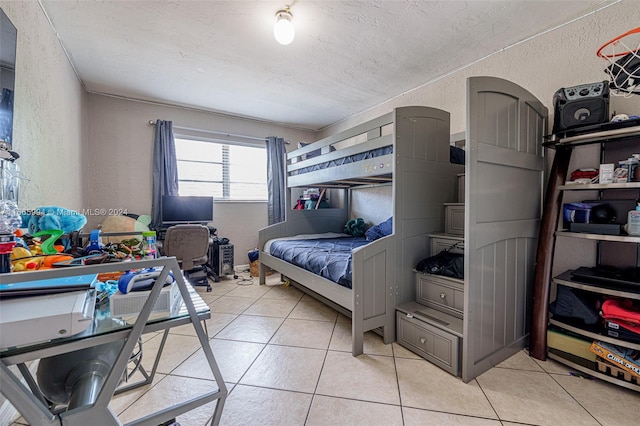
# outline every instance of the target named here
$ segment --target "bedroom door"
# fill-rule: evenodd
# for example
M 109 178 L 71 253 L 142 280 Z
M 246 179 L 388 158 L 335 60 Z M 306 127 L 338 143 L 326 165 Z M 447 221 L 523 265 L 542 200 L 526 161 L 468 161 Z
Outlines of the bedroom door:
M 529 335 L 534 267 L 539 226 L 542 213 L 544 166 L 542 139 L 547 127 L 547 108 L 530 93 L 512 82 L 492 77 L 472 77 L 467 80 L 467 118 L 465 187 L 465 288 L 462 366 L 462 380 L 467 382 L 525 347 Z

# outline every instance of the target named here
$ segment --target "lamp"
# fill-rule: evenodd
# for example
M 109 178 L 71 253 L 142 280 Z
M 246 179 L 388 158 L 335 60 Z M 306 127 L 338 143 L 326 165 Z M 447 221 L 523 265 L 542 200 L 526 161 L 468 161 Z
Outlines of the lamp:
M 295 35 L 295 29 L 292 22 L 292 15 L 288 6 L 283 10 L 279 10 L 276 14 L 276 22 L 274 26 L 274 36 L 277 41 L 281 44 L 286 45 L 290 44 L 293 40 Z

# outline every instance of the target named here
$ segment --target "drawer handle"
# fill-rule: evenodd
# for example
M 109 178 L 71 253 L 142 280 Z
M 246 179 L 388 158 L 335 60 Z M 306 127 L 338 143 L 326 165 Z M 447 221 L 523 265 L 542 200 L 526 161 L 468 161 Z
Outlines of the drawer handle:
M 445 299 L 446 298 L 446 294 L 443 292 L 444 293 L 440 293 L 440 297 L 441 299 Z
M 425 344 L 426 340 L 426 338 L 422 337 L 420 339 L 420 343 L 423 344 Z

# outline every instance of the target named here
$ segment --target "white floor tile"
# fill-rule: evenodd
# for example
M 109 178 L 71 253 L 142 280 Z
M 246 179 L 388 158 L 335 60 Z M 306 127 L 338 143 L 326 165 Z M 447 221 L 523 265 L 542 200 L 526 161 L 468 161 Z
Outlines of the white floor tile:
M 209 343 L 213 351 L 214 357 L 222 376 L 223 380 L 227 383 L 237 383 L 264 348 L 265 344 L 216 339 L 212 339 Z M 213 380 L 214 376 L 207 362 L 202 349 L 200 349 L 171 373 L 177 375 Z
M 485 395 L 475 381 L 465 384 L 457 377 L 451 375 L 425 360 L 417 360 L 396 358 L 395 362 L 398 373 L 398 382 L 403 406 L 407 407 L 446 412 L 456 414 L 496 419 L 496 415 Z
M 529 357 L 528 352 L 524 351 L 520 351 L 515 354 L 506 360 L 496 366 L 502 368 L 509 368 L 514 369 L 540 372 L 544 371 L 542 368 L 533 358 Z
M 305 299 L 300 301 L 289 315 L 289 318 L 296 319 L 316 320 L 323 321 L 335 322 L 338 314 L 339 313 L 332 308 L 312 299 Z
M 549 376 L 545 373 L 497 368 L 493 368 L 479 376 L 477 380 L 501 420 L 514 422 L 529 423 L 540 425 L 598 425 L 597 421 L 568 393 Z
M 334 329 L 334 323 L 323 321 L 315 321 L 292 319 L 286 319 L 282 325 L 273 337 L 270 342 L 272 344 L 303 347 L 308 348 L 327 349 Z
M 217 385 L 213 381 L 172 376 L 167 376 L 137 400 L 137 403 L 126 409 L 119 417 L 121 422 L 126 423 L 152 413 L 162 407 L 168 407 L 175 404 L 188 401 L 190 399 L 196 397 L 205 393 L 217 390 Z M 212 417 L 216 402 L 211 402 L 188 412 L 177 419 L 184 425 L 203 425 Z
M 223 330 L 215 336 L 218 338 L 260 343 L 268 343 L 277 330 L 283 322 L 284 318 L 264 317 L 260 316 L 240 315 Z
M 164 346 L 158 366 L 157 371 L 159 373 L 168 374 L 201 347 L 198 339 L 194 336 L 175 335 L 169 334 Z M 155 358 L 162 340 L 162 332 L 153 338 L 143 343 L 143 351 L 142 364 L 147 371 L 151 372 Z
M 302 298 L 303 294 L 301 291 L 292 286 L 286 286 L 282 284 L 278 284 L 270 285 L 267 282 L 267 286 L 269 290 L 262 298 L 267 299 L 282 299 L 289 300 L 298 301 Z
M 502 426 L 501 422 L 497 420 L 488 419 L 441 412 L 403 407 L 404 426 L 422 426 L 426 425 L 435 426 Z
M 570 375 L 554 375 L 550 376 L 555 380 L 600 423 L 605 426 L 637 425 L 640 421 L 640 394 L 635 391 L 622 387 L 612 385 L 602 380 L 592 380 Z
M 220 313 L 235 314 L 241 314 L 254 303 L 258 300 L 257 298 L 241 297 L 236 297 L 222 296 L 209 304 L 210 308 L 212 312 Z
M 316 395 L 313 400 L 307 421 L 305 426 L 346 425 L 379 425 L 392 426 L 396 425 L 403 426 L 401 407 L 396 405 L 382 404 L 349 399 L 345 399 Z
M 354 358 L 350 353 L 343 352 L 329 351 L 324 365 L 316 393 L 322 395 L 399 405 L 400 401 L 396 379 L 396 371 L 392 357 L 369 355 L 364 354 Z
M 249 307 L 242 313 L 245 315 L 252 315 L 285 318 L 290 314 L 298 302 L 294 300 L 278 299 L 267 299 L 263 298 L 258 300 Z
M 246 426 L 250 425 L 271 426 L 283 426 L 304 425 L 308 410 L 311 403 L 312 395 L 308 394 L 256 387 L 239 385 L 235 386 L 227 400 L 222 413 L 220 426 Z
M 257 279 L 254 279 L 252 284 L 242 285 L 236 285 L 236 287 L 224 295 L 226 296 L 237 297 L 260 298 L 270 291 L 270 287 L 262 285 L 264 286 L 259 285 Z
M 239 384 L 310 393 L 315 391 L 326 354 L 325 350 L 268 345 L 262 352 L 241 380 Z

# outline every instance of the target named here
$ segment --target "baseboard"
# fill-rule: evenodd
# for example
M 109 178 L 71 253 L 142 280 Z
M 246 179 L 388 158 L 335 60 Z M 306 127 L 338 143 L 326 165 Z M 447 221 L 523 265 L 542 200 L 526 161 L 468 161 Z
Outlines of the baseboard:
M 249 271 L 249 264 L 243 264 L 241 265 L 234 265 L 234 269 L 236 273 L 241 273 Z

